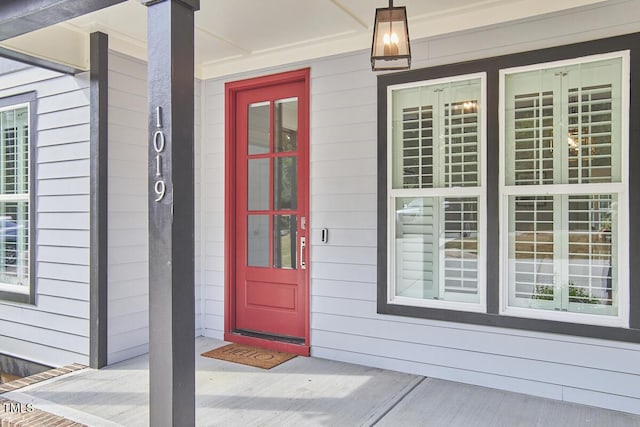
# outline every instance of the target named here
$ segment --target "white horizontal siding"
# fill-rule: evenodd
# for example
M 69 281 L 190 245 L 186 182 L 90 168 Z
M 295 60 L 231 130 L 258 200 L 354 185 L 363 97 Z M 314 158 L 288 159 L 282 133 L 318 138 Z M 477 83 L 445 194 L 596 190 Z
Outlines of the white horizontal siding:
M 108 115 L 109 125 L 108 160 L 109 164 L 108 205 L 108 320 L 107 364 L 112 364 L 125 359 L 146 353 L 148 348 L 148 228 L 147 185 L 147 67 L 145 63 L 110 51 L 109 58 L 109 104 Z
M 501 24 L 455 34 L 436 37 L 425 42 L 428 46 L 419 46 L 420 51 L 428 50 L 428 54 L 414 56 L 417 60 L 412 62 L 412 68 L 476 59 L 585 41 L 629 33 L 638 32 L 638 13 L 640 6 L 636 0 L 612 0 L 605 2 L 601 2 L 588 6 L 564 11 L 550 15 L 525 19 L 513 24 Z
M 87 122 L 86 124 L 76 124 L 69 126 L 66 128 L 56 128 L 42 129 L 39 133 L 39 139 L 38 144 L 40 147 L 44 147 L 54 145 L 58 145 L 76 142 L 85 142 L 90 134 L 90 126 Z
M 90 163 L 88 159 L 76 160 L 53 163 L 39 164 L 37 166 L 37 173 L 39 180 L 72 178 L 79 177 L 89 177 Z
M 195 231 L 201 240 L 201 290 L 200 294 L 201 320 L 201 334 L 222 340 L 224 327 L 224 167 L 224 83 L 218 79 L 201 82 L 202 101 L 201 99 L 202 127 L 201 153 L 202 163 L 200 173 L 201 187 L 200 192 L 202 200 L 200 208 L 202 219 Z
M 89 99 L 90 94 L 90 90 L 88 87 L 83 89 L 62 92 L 57 94 L 52 94 L 40 99 L 38 105 L 38 110 L 41 114 L 50 113 L 54 113 L 60 109 L 60 105 L 64 105 L 68 109 L 87 109 L 87 99 Z
M 148 140 L 147 119 L 147 63 L 114 52 L 109 53 L 109 186 L 108 218 L 109 228 L 108 241 L 109 275 L 108 304 L 108 365 L 148 352 L 149 333 L 148 234 L 148 203 L 147 182 Z M 200 83 L 196 80 L 195 96 L 196 118 L 195 127 L 196 151 L 194 176 L 196 200 L 195 209 L 196 226 L 199 226 L 200 210 L 199 199 L 199 161 L 200 119 Z M 199 272 L 200 240 L 196 237 L 195 281 L 196 285 L 196 330 L 200 327 L 201 312 L 199 284 L 204 277 Z
M 89 102 L 88 73 L 71 76 L 27 66 L 22 66 L 0 76 L 0 97 L 32 91 L 37 93 L 37 128 L 32 131 L 37 139 L 36 189 L 38 189 L 36 219 L 37 228 L 31 236 L 36 238 L 36 305 L 16 304 L 0 301 L 0 352 L 48 365 L 63 365 L 73 363 L 88 363 L 89 343 Z
M 635 412 L 640 411 L 640 372 L 635 361 L 640 355 L 640 346 L 622 343 L 543 334 L 459 325 L 377 315 L 375 278 L 369 285 L 360 279 L 353 280 L 352 273 L 343 273 L 344 279 L 327 267 L 328 262 L 339 270 L 358 270 L 353 266 L 345 265 L 344 256 L 333 249 L 318 251 L 320 243 L 312 238 L 312 354 L 320 356 L 396 369 L 444 378 Z M 549 34 L 566 33 L 566 43 L 622 33 L 616 28 L 605 28 L 605 23 L 596 17 L 604 13 L 615 22 L 629 22 L 630 2 L 619 2 L 606 8 L 596 7 L 580 13 L 580 19 L 571 18 L 573 29 L 566 21 L 566 16 L 556 16 L 449 36 L 416 43 L 414 53 L 419 67 L 491 56 L 559 44 L 556 39 L 546 39 Z M 312 155 L 312 185 L 316 183 L 318 174 L 322 176 L 320 188 L 312 187 L 312 200 L 339 200 L 316 198 L 317 191 L 328 192 L 325 176 L 338 168 L 324 168 L 324 157 L 318 163 Z M 312 99 L 312 144 L 318 144 L 316 128 L 322 136 L 334 122 L 316 123 Z M 316 229 L 325 225 L 318 222 L 317 211 L 322 210 L 323 222 L 331 220 L 332 214 L 313 203 L 312 224 Z M 366 73 L 366 53 L 353 56 L 353 60 L 363 65 L 362 74 Z M 363 158 L 376 157 L 374 137 L 370 149 L 364 148 Z M 339 194 L 346 186 L 351 193 L 355 188 L 343 182 L 334 191 Z M 365 213 L 376 210 L 375 203 L 368 203 L 361 208 Z M 353 204 L 349 202 L 331 209 L 337 214 Z M 354 101 L 352 109 L 367 110 L 360 101 Z M 625 27 L 625 31 L 638 31 L 640 23 L 635 17 L 634 29 Z M 339 90 L 336 97 L 345 109 L 344 98 Z M 358 179 L 363 169 L 359 169 L 352 179 L 345 176 L 345 180 Z M 517 35 L 516 40 L 527 39 L 526 43 L 515 43 L 512 35 Z M 369 253 L 371 264 L 375 268 L 375 258 Z M 640 5 L 636 2 L 632 5 L 636 13 Z M 335 89 L 327 85 L 326 90 L 330 94 Z M 585 31 L 585 22 L 588 30 L 601 26 L 599 30 Z M 362 192 L 366 193 L 369 187 L 362 185 Z M 315 93 L 323 93 L 316 84 Z M 375 165 L 369 171 L 376 174 Z M 617 18 L 627 14 L 623 21 Z M 531 39 L 539 34 L 540 40 Z M 328 94 L 321 103 L 330 99 Z
M 206 240 L 198 230 L 203 230 L 203 220 L 206 218 L 204 210 L 203 184 L 203 163 L 205 158 L 202 154 L 204 150 L 202 145 L 204 128 L 202 125 L 202 118 L 204 109 L 203 82 L 196 78 L 194 86 L 194 112 L 195 116 L 194 129 L 194 177 L 195 219 L 194 226 L 195 230 L 194 253 L 194 257 L 195 303 L 195 325 L 196 335 L 204 335 L 204 326 L 206 322 L 204 318 L 205 313 L 204 306 L 205 301 L 203 297 L 204 292 L 205 274 L 204 266 L 205 246 Z
M 81 283 L 64 280 L 56 280 L 41 278 L 38 282 L 38 293 L 41 295 L 46 295 L 61 298 L 66 298 L 72 300 L 89 301 L 89 290 L 85 283 Z
M 86 239 L 87 230 L 72 230 L 56 229 L 52 230 L 48 229 L 40 229 L 38 232 L 38 245 L 69 247 L 89 248 L 89 243 Z
M 78 260 L 82 259 L 86 260 L 88 266 L 90 252 L 88 248 L 65 247 L 40 245 L 38 248 L 37 259 L 42 262 L 57 263 L 65 264 L 70 259 L 74 259 Z
M 2 75 L 10 73 L 15 72 L 29 68 L 29 65 L 24 64 L 20 62 L 15 61 L 6 59 L 7 60 L 0 61 L 0 75 Z
M 311 351 L 313 356 L 363 364 L 632 412 L 640 413 L 640 346 L 636 344 L 381 315 L 376 313 L 377 205 L 377 90 L 375 74 L 369 68 L 369 52 L 364 51 L 309 62 L 206 81 L 203 88 L 206 168 L 203 172 L 206 220 L 200 233 L 205 239 L 205 335 L 220 338 L 223 332 L 224 308 L 224 82 L 311 66 L 311 216 Z M 414 68 L 464 61 L 640 31 L 640 2 L 617 0 L 555 14 L 412 42 Z M 320 243 L 320 228 L 329 228 L 329 243 Z
M 38 160 L 41 164 L 45 163 L 60 162 L 71 160 L 80 160 L 88 158 L 90 150 L 89 142 L 85 141 L 83 142 L 79 142 L 53 146 L 41 147 L 38 153 Z
M 75 353 L 71 350 L 67 348 L 61 349 L 59 343 L 53 343 L 53 345 L 49 345 L 36 341 L 31 337 L 26 338 L 22 337 L 18 338 L 14 337 L 15 333 L 8 335 L 0 335 L 0 348 L 4 354 L 10 355 L 51 366 L 62 366 L 67 365 L 74 360 L 78 363 L 88 364 L 88 357 L 85 351 L 79 353 Z M 22 328 L 20 324 L 15 324 L 15 329 L 25 332 Z M 87 327 L 87 336 L 88 334 L 88 325 Z
M 85 194 L 81 195 L 71 195 L 37 196 L 38 208 L 39 206 L 38 212 L 88 212 L 90 203 L 89 196 L 90 195 Z
M 39 183 L 38 191 L 38 195 L 43 196 L 68 195 L 81 195 L 85 194 L 86 189 L 89 185 L 89 177 L 75 177 L 71 178 L 64 178 L 43 180 L 43 181 Z

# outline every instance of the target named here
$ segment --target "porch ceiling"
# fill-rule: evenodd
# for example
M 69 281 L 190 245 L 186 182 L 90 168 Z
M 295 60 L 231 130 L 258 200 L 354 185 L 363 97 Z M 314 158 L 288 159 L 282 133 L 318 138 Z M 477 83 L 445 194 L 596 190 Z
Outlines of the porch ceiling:
M 388 0 L 202 0 L 200 11 L 196 13 L 196 75 L 201 78 L 207 78 L 351 51 L 370 48 L 372 27 L 375 8 L 387 6 Z M 110 48 L 146 60 L 146 8 L 137 0 L 129 1 L 31 33 L 6 40 L 0 46 L 81 69 L 87 69 L 89 56 L 89 32 L 100 31 L 110 34 Z M 555 12 L 604 1 L 596 0 L 396 0 L 395 5 L 406 5 L 411 39 L 417 39 Z

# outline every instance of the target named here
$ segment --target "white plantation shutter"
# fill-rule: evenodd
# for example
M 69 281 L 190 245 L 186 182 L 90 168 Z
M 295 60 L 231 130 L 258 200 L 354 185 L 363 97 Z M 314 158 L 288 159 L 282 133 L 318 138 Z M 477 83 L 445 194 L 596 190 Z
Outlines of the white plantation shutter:
M 437 267 L 433 260 L 438 258 L 434 254 L 437 250 L 437 229 L 434 229 L 434 211 L 433 200 L 420 198 L 402 198 L 396 200 L 397 223 L 396 228 L 399 238 L 396 243 L 397 267 L 396 281 L 398 294 L 406 297 L 423 298 L 427 295 L 438 295 L 434 286 L 434 272 L 437 277 Z M 410 189 L 432 188 L 434 183 L 433 170 L 434 159 L 433 154 L 433 105 L 428 105 L 406 107 L 402 109 L 401 171 L 402 175 L 402 187 Z
M 510 199 L 510 207 L 512 228 L 510 232 L 515 241 L 513 246 L 514 254 L 511 260 L 513 264 L 510 280 L 512 284 L 512 292 L 515 297 L 531 300 L 534 307 L 550 307 L 549 301 L 553 302 L 556 296 L 554 290 L 554 259 L 555 255 L 554 216 L 554 196 L 515 196 Z
M 396 241 L 397 267 L 397 275 L 396 279 L 398 295 L 415 298 L 423 298 L 428 295 L 437 296 L 437 283 L 434 287 L 434 272 L 436 277 L 438 265 L 433 263 L 437 258 L 437 244 L 438 236 L 434 226 L 434 208 L 432 199 L 414 198 L 400 198 L 396 200 L 397 223 L 396 234 L 400 237 Z
M 461 186 L 479 186 L 478 138 L 478 115 L 477 100 L 468 100 L 445 104 L 444 112 L 445 116 L 444 125 L 445 171 L 444 186 L 448 187 Z
M 12 194 L 16 195 L 23 194 L 28 194 L 28 126 L 27 122 L 28 116 L 27 107 L 23 107 L 15 110 L 4 111 L 0 112 L 0 127 L 1 133 L 0 137 L 1 149 L 0 157 L 2 162 L 0 166 L 0 194 L 5 195 Z
M 449 299 L 465 299 L 465 296 L 475 296 L 478 292 L 478 228 L 479 205 L 477 198 L 446 198 L 444 202 L 444 230 L 445 238 L 443 259 L 443 275 L 444 293 L 450 293 Z
M 575 308 L 585 312 L 610 312 L 609 308 L 614 304 L 612 268 L 614 251 L 617 235 L 611 231 L 610 211 L 614 198 L 610 195 L 583 195 L 579 196 L 569 196 L 568 205 L 568 292 L 568 304 L 579 305 Z
M 611 182 L 613 161 L 612 154 L 612 121 L 613 117 L 612 104 L 612 91 L 611 84 L 569 89 L 568 94 L 568 143 L 569 183 Z
M 392 91 L 393 113 L 391 159 L 392 185 L 388 195 L 395 216 L 391 229 L 395 239 L 390 260 L 394 287 L 393 295 L 403 298 L 433 301 L 445 301 L 481 304 L 482 265 L 479 261 L 479 243 L 481 235 L 478 222 L 481 215 L 481 199 L 484 195 L 481 177 L 481 124 L 480 109 L 482 88 L 480 78 L 420 85 Z M 447 195 L 447 190 L 456 187 L 467 188 L 465 197 Z
M 514 168 L 515 174 L 514 181 L 515 185 L 528 185 L 549 184 L 553 183 L 553 150 L 554 138 L 553 129 L 554 123 L 553 119 L 554 109 L 552 92 L 545 92 L 516 95 L 513 103 L 514 117 Z
M 2 129 L 3 135 L 2 139 L 3 145 L 3 160 L 1 170 L 3 170 L 2 176 L 3 188 L 3 194 L 16 194 L 18 189 L 19 184 L 18 182 L 21 174 L 19 170 L 18 157 L 19 157 L 18 130 L 15 126 L 10 126 L 12 125 L 6 122 Z M 8 114 L 4 113 L 5 121 Z
M 618 245 L 617 232 L 621 214 L 618 202 L 624 199 L 625 188 L 621 181 L 622 114 L 621 97 L 622 57 L 523 71 L 504 72 L 505 86 L 504 142 L 506 215 L 508 234 L 508 272 L 505 283 L 508 288 L 508 306 L 551 310 L 561 312 L 618 316 Z
M 29 286 L 29 281 L 28 273 L 29 231 L 29 110 L 27 106 L 20 106 L 0 111 L 0 285 L 6 285 Z
M 433 106 L 418 106 L 403 109 L 402 120 L 403 133 L 402 138 L 402 170 L 403 188 L 428 188 L 433 186 Z

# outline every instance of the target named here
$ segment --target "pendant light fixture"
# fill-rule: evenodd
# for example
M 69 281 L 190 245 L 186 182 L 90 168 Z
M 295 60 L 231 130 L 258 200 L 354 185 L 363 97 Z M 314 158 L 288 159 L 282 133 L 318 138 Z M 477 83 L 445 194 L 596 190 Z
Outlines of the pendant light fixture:
M 389 0 L 389 8 L 376 8 L 371 55 L 371 63 L 373 71 L 391 70 L 402 70 L 410 68 L 411 58 L 410 44 L 407 21 L 406 7 L 393 7 L 393 0 Z

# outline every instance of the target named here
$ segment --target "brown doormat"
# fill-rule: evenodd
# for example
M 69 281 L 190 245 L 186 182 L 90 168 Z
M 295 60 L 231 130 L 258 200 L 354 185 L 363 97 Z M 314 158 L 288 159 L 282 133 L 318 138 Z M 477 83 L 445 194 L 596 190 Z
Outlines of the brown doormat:
M 280 352 L 249 346 L 237 344 L 230 344 L 225 346 L 217 348 L 202 354 L 202 356 L 233 362 L 265 369 L 270 369 L 297 356 L 294 354 Z

